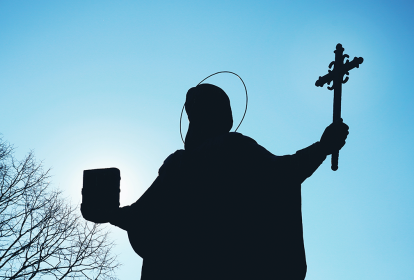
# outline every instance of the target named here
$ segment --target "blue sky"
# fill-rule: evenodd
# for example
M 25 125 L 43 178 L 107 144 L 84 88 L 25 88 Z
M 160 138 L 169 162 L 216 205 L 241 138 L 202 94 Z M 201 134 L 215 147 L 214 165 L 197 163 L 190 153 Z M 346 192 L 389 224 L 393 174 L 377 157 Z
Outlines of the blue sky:
M 157 176 L 158 169 L 169 154 L 183 147 L 179 133 L 179 115 L 188 89 L 210 74 L 223 70 L 234 71 L 244 79 L 249 93 L 249 107 L 245 120 L 238 131 L 251 137 L 276 155 L 290 154 L 315 142 L 332 119 L 332 92 L 313 85 L 318 77 L 327 73 L 328 65 L 333 59 L 336 44 L 341 43 L 350 57 L 360 56 L 365 59 L 360 68 L 351 71 L 349 82 L 343 86 L 342 117 L 351 128 L 347 144 L 340 153 L 339 171 L 331 172 L 329 159 L 303 185 L 303 212 L 304 236 L 308 265 L 307 279 L 365 279 L 411 279 L 414 274 L 413 208 L 414 194 L 413 150 L 414 134 L 412 129 L 414 96 L 412 87 L 414 31 L 414 1 L 247 1 L 142 1 L 0 1 L 0 134 L 16 147 L 17 155 L 21 157 L 32 149 L 46 167 L 52 167 L 53 185 L 64 190 L 67 197 L 74 203 L 81 202 L 82 170 L 115 166 L 121 169 L 121 205 L 127 205 L 136 201 Z M 113 236 L 118 244 L 116 251 L 123 266 L 118 274 L 121 279 L 139 279 L 141 260 L 130 248 L 125 232 L 112 227 Z M 230 97 L 236 122 L 241 119 L 245 102 L 242 84 L 233 76 L 225 74 L 207 80 L 225 89 Z

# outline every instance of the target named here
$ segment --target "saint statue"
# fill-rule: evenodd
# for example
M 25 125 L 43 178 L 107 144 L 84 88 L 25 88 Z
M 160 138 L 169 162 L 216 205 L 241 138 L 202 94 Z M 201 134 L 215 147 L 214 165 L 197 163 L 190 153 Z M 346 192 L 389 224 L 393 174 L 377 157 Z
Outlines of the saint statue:
M 239 133 L 229 132 L 233 124 L 232 112 L 228 96 L 220 87 L 204 83 L 190 89 L 187 93 L 185 107 L 189 120 L 189 128 L 185 140 L 185 148 L 169 155 L 159 170 L 159 175 L 145 193 L 132 205 L 120 208 L 111 215 L 110 223 L 127 231 L 132 247 L 143 259 L 142 280 L 177 279 L 182 280 L 224 280 L 304 279 L 307 270 L 303 238 L 301 203 L 301 184 L 314 173 L 327 156 L 338 151 L 344 146 L 348 133 L 348 126 L 342 122 L 328 125 L 319 141 L 291 155 L 278 156 L 271 153 L 252 139 Z

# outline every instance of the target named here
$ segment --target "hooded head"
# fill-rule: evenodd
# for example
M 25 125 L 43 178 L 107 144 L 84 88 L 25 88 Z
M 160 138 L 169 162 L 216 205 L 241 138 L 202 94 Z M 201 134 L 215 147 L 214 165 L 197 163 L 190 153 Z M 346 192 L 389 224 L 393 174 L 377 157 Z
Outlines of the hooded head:
M 208 84 L 201 84 L 190 89 L 187 93 L 185 105 L 185 109 L 187 113 L 189 121 L 189 127 L 185 143 L 187 149 L 190 144 L 191 146 L 208 138 L 221 134 L 229 132 L 232 127 L 233 123 L 232 113 L 229 99 L 226 93 L 220 88 L 214 85 Z

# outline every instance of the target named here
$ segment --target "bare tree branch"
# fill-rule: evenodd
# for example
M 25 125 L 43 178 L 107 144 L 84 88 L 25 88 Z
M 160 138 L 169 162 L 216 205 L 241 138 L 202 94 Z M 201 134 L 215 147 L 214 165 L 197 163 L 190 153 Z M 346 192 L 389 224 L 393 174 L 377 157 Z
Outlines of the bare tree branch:
M 13 157 L 13 148 L 0 138 L 0 279 L 41 279 L 47 276 L 56 279 L 74 278 L 79 279 L 115 279 L 114 270 L 120 266 L 116 259 L 111 253 L 114 245 L 109 239 L 108 232 L 101 226 L 84 221 L 77 213 L 78 207 L 71 206 L 63 199 L 60 191 L 51 189 L 49 185 L 49 170 L 43 171 L 41 163 L 37 163 L 32 151 L 20 162 Z

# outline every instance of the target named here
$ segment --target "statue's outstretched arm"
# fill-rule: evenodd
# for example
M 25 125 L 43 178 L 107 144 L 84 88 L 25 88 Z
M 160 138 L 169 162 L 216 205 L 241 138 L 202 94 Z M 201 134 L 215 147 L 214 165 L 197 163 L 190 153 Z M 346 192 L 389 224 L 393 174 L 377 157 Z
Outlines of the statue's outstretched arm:
M 124 206 L 126 207 L 121 207 L 116 210 L 110 218 L 109 222 L 113 225 L 114 225 L 124 230 L 128 230 L 128 229 L 131 225 L 131 221 L 133 218 L 133 209 L 129 206 Z
M 300 184 L 313 174 L 326 158 L 326 153 L 323 146 L 320 142 L 316 142 L 308 147 L 298 151 L 293 155 L 290 156 L 290 160 L 291 172 L 293 175 L 295 180 L 297 180 Z
M 306 148 L 298 151 L 293 155 L 291 157 L 292 166 L 293 172 L 298 176 L 296 176 L 300 183 L 301 183 L 307 178 L 311 176 L 322 163 L 325 160 L 326 156 L 338 151 L 345 145 L 345 141 L 347 137 L 349 128 L 347 125 L 342 122 L 336 122 L 338 123 L 333 123 L 326 128 L 321 138 L 321 140 Z
M 162 193 L 163 186 L 164 176 L 158 176 L 156 179 L 143 195 L 134 203 L 129 206 L 121 207 L 115 212 L 113 214 L 110 220 L 110 223 L 121 228 L 122 229 L 127 231 L 139 227 L 144 227 L 148 226 L 146 221 L 151 220 L 153 215 L 155 215 L 160 204 L 163 205 L 163 199 L 167 196 Z

